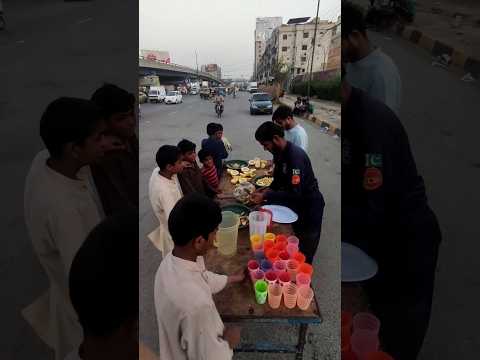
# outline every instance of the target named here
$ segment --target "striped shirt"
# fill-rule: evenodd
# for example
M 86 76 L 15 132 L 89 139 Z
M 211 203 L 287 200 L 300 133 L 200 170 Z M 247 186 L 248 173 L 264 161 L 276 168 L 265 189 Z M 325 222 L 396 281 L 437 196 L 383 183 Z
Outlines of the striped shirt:
M 215 166 L 210 167 L 212 168 L 207 168 L 204 166 L 201 171 L 203 176 L 208 183 L 212 188 L 217 189 L 219 184 L 219 181 L 216 168 Z

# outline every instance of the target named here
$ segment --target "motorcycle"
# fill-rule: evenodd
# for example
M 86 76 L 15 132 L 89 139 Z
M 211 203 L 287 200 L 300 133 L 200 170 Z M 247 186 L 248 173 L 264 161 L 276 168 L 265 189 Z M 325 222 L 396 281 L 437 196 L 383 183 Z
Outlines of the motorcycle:
M 222 104 L 216 104 L 215 106 L 215 110 L 218 118 L 221 118 L 222 114 L 224 109 Z

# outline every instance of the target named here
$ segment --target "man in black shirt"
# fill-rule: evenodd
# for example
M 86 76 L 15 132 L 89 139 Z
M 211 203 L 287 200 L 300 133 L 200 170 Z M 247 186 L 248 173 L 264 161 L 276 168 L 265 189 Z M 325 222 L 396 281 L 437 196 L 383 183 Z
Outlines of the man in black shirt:
M 274 180 L 269 189 L 262 192 L 257 192 L 252 195 L 252 200 L 258 204 L 264 203 L 282 205 L 290 208 L 298 214 L 298 220 L 293 225 L 293 229 L 296 235 L 300 240 L 300 251 L 305 253 L 307 263 L 312 263 L 319 243 L 325 202 L 319 190 L 318 183 L 313 171 L 309 157 L 301 148 L 285 140 L 283 128 L 272 122 L 265 122 L 256 131 L 255 138 L 265 149 L 274 155 Z
M 435 271 L 441 234 L 436 217 L 428 205 L 423 179 L 418 173 L 405 130 L 396 115 L 384 104 L 370 97 L 362 91 L 351 86 L 343 79 L 342 88 L 343 105 L 342 128 L 342 240 L 357 245 L 377 261 L 379 268 L 378 274 L 364 284 L 373 311 L 380 319 L 382 324 L 380 334 L 383 348 L 397 360 L 415 360 L 420 350 L 429 324 L 433 292 Z

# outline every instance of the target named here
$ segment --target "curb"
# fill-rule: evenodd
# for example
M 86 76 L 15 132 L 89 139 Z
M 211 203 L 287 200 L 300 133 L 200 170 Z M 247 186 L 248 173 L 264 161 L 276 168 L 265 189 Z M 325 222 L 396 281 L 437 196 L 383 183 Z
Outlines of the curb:
M 421 32 L 421 31 L 414 27 L 397 23 L 395 31 L 401 37 L 417 45 L 427 51 L 433 56 L 439 56 L 446 54 L 450 56 L 452 60 L 452 64 L 458 66 L 468 73 L 470 73 L 475 77 L 480 77 L 480 61 L 472 57 L 467 55 L 462 51 L 454 48 Z

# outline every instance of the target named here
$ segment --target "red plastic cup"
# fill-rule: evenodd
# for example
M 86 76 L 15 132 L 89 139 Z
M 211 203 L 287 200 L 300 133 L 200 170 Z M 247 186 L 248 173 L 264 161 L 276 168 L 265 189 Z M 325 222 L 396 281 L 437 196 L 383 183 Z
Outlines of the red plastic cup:
M 278 260 L 274 262 L 273 267 L 274 270 L 278 272 L 276 273 L 281 273 L 286 271 L 286 263 L 281 260 Z
M 284 286 L 289 283 L 291 282 L 291 280 L 290 276 L 288 272 L 283 272 L 278 275 L 278 278 L 280 285 Z
M 359 360 L 366 360 L 369 353 L 373 352 L 378 351 L 379 347 L 379 340 L 378 335 L 376 335 L 370 331 L 360 330 L 354 330 L 350 340 L 352 350 Z
M 291 255 L 291 259 L 292 259 L 296 260 L 299 264 L 304 263 L 306 260 L 306 258 L 304 254 L 299 251 L 296 252 Z
M 276 243 L 280 243 L 287 242 L 287 236 L 283 234 L 278 234 L 276 237 L 275 241 Z
M 287 239 L 288 244 L 293 244 L 297 245 L 298 248 L 299 242 L 299 238 L 295 236 L 291 235 L 293 236 L 289 236 Z
M 280 260 L 282 260 L 286 265 L 286 263 L 290 258 L 290 256 L 287 251 L 283 251 L 278 254 L 279 261 Z
M 298 246 L 297 244 L 293 244 L 289 243 L 286 248 L 286 250 L 289 254 L 291 257 L 294 253 L 298 252 Z
M 277 243 L 274 245 L 274 249 L 278 251 L 279 252 L 285 251 L 287 245 L 288 244 L 280 242 L 282 243 Z
M 273 248 L 275 244 L 274 245 L 274 241 L 270 240 L 265 240 L 263 243 L 265 252 L 266 252 Z
M 353 318 L 353 331 L 362 330 L 369 331 L 373 334 L 378 336 L 379 331 L 380 327 L 380 320 L 372 314 L 364 312 L 356 314 Z
M 305 273 L 310 275 L 311 277 L 313 274 L 313 269 L 312 265 L 311 265 L 307 263 L 303 263 L 299 265 L 298 270 L 299 273 Z
M 272 270 L 270 270 L 265 273 L 265 280 L 270 284 L 275 284 L 277 281 L 278 277 L 276 272 Z
M 350 342 L 352 325 L 353 317 L 351 313 L 346 311 L 342 311 L 341 314 L 341 344 L 342 352 L 350 349 Z
M 298 261 L 294 260 L 290 259 L 292 260 L 288 260 L 287 265 L 287 272 L 289 273 L 291 280 L 296 279 L 297 272 L 299 264 Z
M 304 273 L 299 272 L 296 276 L 296 280 L 297 286 L 310 286 L 311 282 L 311 275 Z
M 366 355 L 366 360 L 395 360 L 390 355 L 384 352 L 380 351 L 374 351 L 376 352 L 372 352 Z
M 247 265 L 250 275 L 253 281 L 252 273 L 259 269 L 259 265 L 257 261 L 255 260 L 250 260 Z
M 278 260 L 279 251 L 278 253 L 278 251 L 274 249 L 269 249 L 271 250 L 266 251 L 266 255 L 267 259 L 269 259 L 272 263 Z

